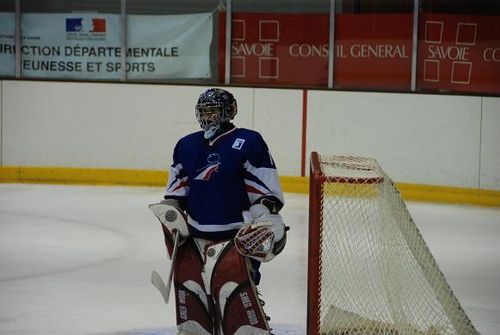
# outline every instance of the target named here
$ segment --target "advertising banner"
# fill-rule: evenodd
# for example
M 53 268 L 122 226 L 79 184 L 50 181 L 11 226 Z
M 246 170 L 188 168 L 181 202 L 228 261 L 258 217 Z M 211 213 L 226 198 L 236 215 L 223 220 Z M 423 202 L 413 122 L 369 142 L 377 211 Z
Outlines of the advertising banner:
M 128 15 L 128 39 L 127 62 L 131 64 L 127 70 L 127 78 L 132 79 L 190 78 L 211 78 L 210 67 L 210 47 L 212 42 L 213 28 L 213 15 L 209 13 L 161 16 Z
M 70 13 L 68 14 L 22 14 L 22 25 L 21 68 L 23 77 L 94 79 L 120 79 L 123 71 L 121 61 L 122 57 L 120 15 L 114 14 L 86 13 Z M 206 78 L 210 76 L 210 46 L 212 38 L 212 14 L 198 14 L 158 16 L 128 16 L 128 37 L 126 53 L 126 72 L 129 79 L 141 78 L 148 79 L 173 78 Z M 12 62 L 13 52 L 8 54 L 6 45 L 15 45 L 13 39 L 3 38 L 0 50 L 2 57 L 10 56 L 8 65 L 2 65 L 1 71 L 9 72 L 15 71 L 15 62 Z M 2 19 L 1 30 L 6 25 Z M 9 35 L 8 31 L 0 36 Z
M 15 13 L 7 12 L 0 12 L 0 76 L 15 76 Z
M 245 83 L 311 86 L 328 86 L 328 66 L 329 14 L 321 14 L 238 13 L 234 13 L 232 22 L 231 83 Z M 409 90 L 411 79 L 412 14 L 338 14 L 336 19 L 335 64 L 335 87 L 341 88 Z M 219 31 L 225 31 L 225 17 L 221 14 Z M 224 55 L 225 43 L 220 43 L 220 54 Z M 219 67 L 223 66 L 223 62 L 219 62 Z M 223 71 L 219 76 L 223 79 Z
M 500 25 L 498 16 L 478 15 L 464 15 L 424 13 L 420 17 L 419 36 L 419 51 L 417 82 L 417 87 L 422 90 L 434 90 L 442 92 L 452 91 L 465 92 L 479 92 L 500 94 Z
M 413 14 L 385 14 L 377 13 L 375 14 L 342 14 L 336 15 L 336 21 L 335 42 L 336 46 L 335 61 L 335 88 L 371 89 L 403 91 L 410 91 L 411 84 L 412 36 Z
M 291 14 L 269 13 L 233 13 L 232 18 L 231 76 L 231 83 L 247 83 L 312 86 L 326 86 L 328 82 L 328 30 L 329 16 L 324 14 Z M 225 17 L 221 14 L 219 31 L 225 31 Z M 220 55 L 224 56 L 225 43 L 220 43 Z M 223 64 L 223 58 L 219 65 Z
M 22 77 L 61 78 L 100 79 L 121 79 L 120 64 L 121 51 L 120 44 L 120 26 L 119 15 L 113 14 L 74 13 L 68 14 L 22 14 L 22 23 L 21 68 Z

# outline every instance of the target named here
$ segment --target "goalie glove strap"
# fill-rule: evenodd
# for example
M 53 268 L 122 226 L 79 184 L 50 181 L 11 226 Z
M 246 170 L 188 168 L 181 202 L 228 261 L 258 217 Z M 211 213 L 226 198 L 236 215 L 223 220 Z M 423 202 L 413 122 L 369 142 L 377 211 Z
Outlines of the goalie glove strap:
M 277 214 L 271 214 L 269 210 L 265 205 L 259 203 L 252 205 L 249 209 L 250 214 L 253 218 L 253 225 L 269 225 L 274 234 L 274 241 L 277 242 L 283 238 L 285 234 L 285 226 L 282 219 L 281 215 Z
M 254 203 L 257 204 L 261 204 L 267 207 L 268 208 L 270 213 L 273 214 L 278 214 L 279 210 L 283 207 L 283 204 L 277 199 L 273 196 L 265 196 L 260 198 Z

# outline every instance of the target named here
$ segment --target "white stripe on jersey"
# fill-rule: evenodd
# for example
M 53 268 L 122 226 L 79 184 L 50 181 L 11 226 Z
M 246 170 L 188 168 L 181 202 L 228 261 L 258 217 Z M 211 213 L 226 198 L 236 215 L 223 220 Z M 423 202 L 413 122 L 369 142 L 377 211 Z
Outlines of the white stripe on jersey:
M 259 168 L 255 167 L 248 161 L 246 161 L 243 166 L 250 173 L 255 176 L 271 191 L 270 193 L 279 199 L 284 204 L 284 199 L 277 173 L 276 169 L 272 168 L 265 168 L 263 167 Z M 259 190 L 263 188 L 260 185 Z M 265 193 L 269 194 L 267 189 Z M 244 181 L 247 182 L 247 180 Z
M 186 196 L 189 192 L 189 188 L 187 185 L 188 176 L 180 179 L 176 179 L 178 175 L 183 168 L 182 164 L 179 163 L 175 166 L 170 167 L 169 178 L 166 191 L 166 195 L 171 196 Z

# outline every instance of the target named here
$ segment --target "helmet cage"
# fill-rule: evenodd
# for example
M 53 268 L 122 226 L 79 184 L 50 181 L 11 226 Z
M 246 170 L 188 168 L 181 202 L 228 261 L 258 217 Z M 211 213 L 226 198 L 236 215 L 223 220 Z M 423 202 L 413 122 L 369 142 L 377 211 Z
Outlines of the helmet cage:
M 230 120 L 222 105 L 217 103 L 215 104 L 211 103 L 209 104 L 198 104 L 196 107 L 196 118 L 202 129 L 206 130 L 214 126 L 218 126 L 224 122 Z
M 237 113 L 237 106 L 236 101 L 232 95 L 232 94 L 224 90 L 218 89 L 209 89 L 201 95 L 195 107 L 195 112 L 196 118 L 202 129 L 206 131 L 211 128 L 220 126 L 224 122 L 232 120 Z

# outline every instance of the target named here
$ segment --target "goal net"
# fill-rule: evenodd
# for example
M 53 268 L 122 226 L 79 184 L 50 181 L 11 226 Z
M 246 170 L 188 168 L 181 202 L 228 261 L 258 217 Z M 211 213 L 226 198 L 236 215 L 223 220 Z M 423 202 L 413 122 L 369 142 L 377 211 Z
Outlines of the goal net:
M 395 185 L 374 159 L 344 156 L 323 156 L 313 152 L 311 156 L 309 226 L 308 299 L 308 334 L 377 335 L 427 335 L 478 334 L 449 286 L 409 213 Z

